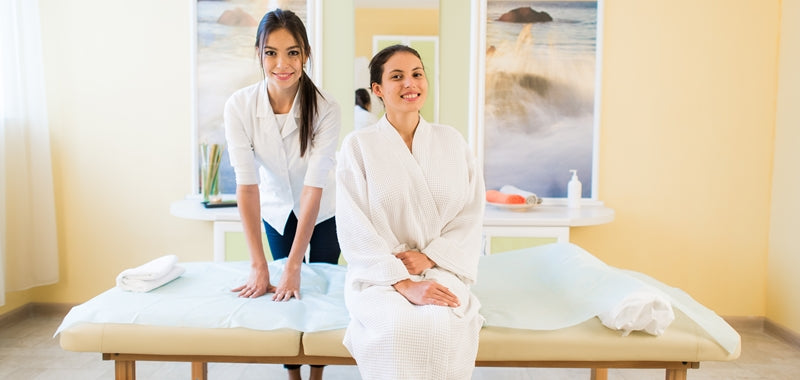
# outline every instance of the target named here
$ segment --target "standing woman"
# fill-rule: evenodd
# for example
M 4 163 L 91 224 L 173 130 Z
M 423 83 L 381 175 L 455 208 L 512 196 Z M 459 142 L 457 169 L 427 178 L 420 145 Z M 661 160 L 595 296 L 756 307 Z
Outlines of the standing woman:
M 377 122 L 377 118 L 371 112 L 371 99 L 367 90 L 363 88 L 360 88 L 355 91 L 354 123 L 354 129 L 360 129 L 374 124 Z
M 419 53 L 408 46 L 396 45 L 385 48 L 374 57 L 369 65 L 372 92 L 384 102 L 386 113 L 373 127 L 354 131 L 346 137 L 341 148 L 337 170 L 337 220 L 339 237 L 348 266 L 345 290 L 345 299 L 351 318 L 344 340 L 345 345 L 356 360 L 361 376 L 366 379 L 470 379 L 473 370 L 483 318 L 478 312 L 480 304 L 469 288 L 476 278 L 480 250 L 485 188 L 482 175 L 463 136 L 452 127 L 428 123 L 418 114 L 427 96 L 428 85 Z
M 255 47 L 265 80 L 236 91 L 226 103 L 224 115 L 226 138 L 231 162 L 236 174 L 238 207 L 250 256 L 251 270 L 247 282 L 233 290 L 241 297 L 254 298 L 272 292 L 274 301 L 285 301 L 300 297 L 300 269 L 306 251 L 310 244 L 310 261 L 337 264 L 340 252 L 335 223 L 335 157 L 341 125 L 339 104 L 316 87 L 303 69 L 311 54 L 305 27 L 299 17 L 292 11 L 277 9 L 264 15 L 258 26 Z M 272 286 L 261 238 L 262 220 L 273 259 L 287 258 L 282 276 L 276 286 Z M 300 378 L 299 366 L 287 366 L 291 378 Z M 322 366 L 312 367 L 312 378 L 321 378 Z

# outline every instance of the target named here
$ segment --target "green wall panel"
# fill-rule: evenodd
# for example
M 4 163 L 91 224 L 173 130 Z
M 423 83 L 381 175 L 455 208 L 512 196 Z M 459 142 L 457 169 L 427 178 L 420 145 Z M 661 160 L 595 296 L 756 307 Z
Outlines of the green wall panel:
M 225 232 L 225 261 L 249 261 L 249 254 L 243 232 Z M 268 262 L 273 261 L 272 257 L 265 234 L 262 234 L 262 242 L 264 246 L 266 257 Z M 341 254 L 338 261 L 339 265 L 346 265 L 346 262 Z
M 250 259 L 245 238 L 243 232 L 225 232 L 225 261 L 247 261 Z M 262 234 L 262 241 L 265 251 L 267 260 L 272 262 L 272 258 L 265 234 Z
M 557 238 L 553 237 L 554 238 L 545 237 L 547 238 L 529 237 L 496 237 L 491 239 L 491 254 L 532 247 L 557 242 Z

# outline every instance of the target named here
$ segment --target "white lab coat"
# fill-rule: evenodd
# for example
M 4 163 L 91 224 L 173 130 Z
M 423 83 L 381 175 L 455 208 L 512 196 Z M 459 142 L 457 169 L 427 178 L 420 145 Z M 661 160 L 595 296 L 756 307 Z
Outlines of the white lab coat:
M 266 87 L 266 80 L 236 91 L 226 102 L 224 113 L 225 132 L 230 160 L 235 172 L 237 185 L 259 184 L 262 218 L 279 233 L 283 234 L 286 221 L 293 210 L 298 216 L 300 208 L 300 196 L 304 185 L 323 188 L 320 208 L 316 224 L 335 216 L 335 158 L 341 125 L 340 107 L 333 97 L 325 93 L 317 96 L 317 115 L 313 129 L 313 141 L 304 156 L 300 158 L 299 127 L 301 111 L 296 97 L 288 117 L 284 125 L 279 125 L 269 102 Z
M 363 379 L 468 379 L 471 375 L 477 350 L 478 334 L 484 319 L 477 313 L 481 305 L 468 288 L 476 279 L 480 250 L 485 191 L 482 175 L 469 148 L 460 133 L 448 126 L 430 124 L 421 119 L 415 133 L 411 152 L 384 115 L 376 125 L 350 133 L 342 143 L 337 170 L 337 230 L 343 254 L 348 264 L 345 298 L 351 317 L 344 343 L 357 362 Z M 421 306 L 413 305 L 390 285 L 408 278 L 415 280 L 429 279 L 444 284 L 459 298 L 460 306 L 455 308 L 429 305 Z M 404 265 L 392 254 L 407 249 L 419 249 L 438 265 L 419 276 L 410 276 Z

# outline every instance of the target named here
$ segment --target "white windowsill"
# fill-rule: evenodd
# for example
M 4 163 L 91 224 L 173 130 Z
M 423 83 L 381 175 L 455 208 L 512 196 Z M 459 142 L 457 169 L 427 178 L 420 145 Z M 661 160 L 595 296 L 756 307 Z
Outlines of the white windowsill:
M 491 205 L 486 206 L 483 224 L 484 241 L 483 252 L 491 252 L 492 236 L 521 237 L 544 237 L 555 238 L 560 242 L 569 242 L 570 227 L 598 225 L 611 222 L 614 218 L 614 211 L 604 206 L 602 202 L 585 199 L 579 209 L 569 209 L 564 199 L 546 199 L 542 205 L 523 211 L 516 211 L 501 209 Z M 242 232 L 238 207 L 205 208 L 198 198 L 190 196 L 186 199 L 173 202 L 170 206 L 171 214 L 180 218 L 214 222 L 214 261 L 225 261 L 225 241 L 227 232 Z
M 509 226 L 549 227 L 572 227 L 597 225 L 611 222 L 614 218 L 614 210 L 606 207 L 601 202 L 586 200 L 580 208 L 570 209 L 562 202 L 555 200 L 524 211 L 515 211 L 501 209 L 487 204 L 484 219 L 484 226 L 490 227 Z M 187 219 L 210 221 L 240 221 L 238 207 L 205 208 L 198 199 L 186 199 L 173 202 L 170 206 L 171 215 Z

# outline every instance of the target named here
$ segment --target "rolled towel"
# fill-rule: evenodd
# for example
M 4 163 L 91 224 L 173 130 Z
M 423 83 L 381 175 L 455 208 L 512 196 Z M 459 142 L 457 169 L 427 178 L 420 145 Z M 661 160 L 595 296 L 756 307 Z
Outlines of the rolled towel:
M 503 185 L 499 191 L 503 193 L 520 195 L 524 197 L 527 204 L 538 204 L 542 203 L 542 199 L 540 198 L 534 193 L 520 189 L 512 185 Z
M 509 194 L 505 193 L 495 190 L 486 190 L 486 202 L 505 204 L 525 204 L 526 202 L 524 197 L 520 195 L 514 194 Z
M 177 265 L 177 256 L 173 255 L 166 255 L 153 260 L 137 267 L 124 270 L 116 277 L 116 285 L 122 289 L 127 291 L 140 292 L 147 292 L 163 285 L 175 279 L 184 273 L 185 268 Z
M 675 318 L 674 312 L 670 303 L 665 297 L 655 292 L 641 291 L 635 291 L 628 295 L 611 310 L 598 314 L 598 317 L 606 327 L 623 332 L 623 336 L 627 336 L 632 331 L 643 331 L 656 336 L 661 335 Z

